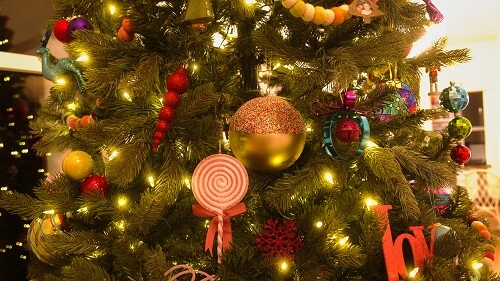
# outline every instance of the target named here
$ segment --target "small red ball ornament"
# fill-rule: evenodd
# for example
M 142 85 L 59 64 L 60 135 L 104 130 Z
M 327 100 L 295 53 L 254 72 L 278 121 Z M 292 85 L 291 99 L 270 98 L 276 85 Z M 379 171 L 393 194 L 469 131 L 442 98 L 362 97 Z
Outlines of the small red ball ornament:
M 353 142 L 359 139 L 360 132 L 360 128 L 358 124 L 358 123 L 351 119 L 345 118 L 344 119 L 338 122 L 335 127 L 335 135 L 340 141 L 345 142 Z
M 93 175 L 84 180 L 81 186 L 81 193 L 84 194 L 92 193 L 97 192 L 105 196 L 109 195 L 110 188 L 109 186 L 106 178 L 102 176 L 98 175 Z
M 161 133 L 166 133 L 169 127 L 169 126 L 168 122 L 167 122 L 163 120 L 159 120 L 156 125 L 156 131 L 163 132 Z
M 172 107 L 166 106 L 165 106 L 161 108 L 159 112 L 159 120 L 163 120 L 167 122 L 169 122 L 173 120 L 175 116 L 175 111 Z
M 134 37 L 135 37 L 134 33 L 127 32 L 124 27 L 121 27 L 118 31 L 117 35 L 120 40 L 124 42 L 129 42 L 133 41 Z
M 159 131 L 155 131 L 153 138 L 156 139 L 163 140 L 165 136 L 165 134 Z
M 134 27 L 133 27 L 131 19 L 127 18 L 124 18 L 122 21 L 121 25 L 125 31 L 132 34 L 136 32 Z
M 186 92 L 189 86 L 189 82 L 186 69 L 184 67 L 180 67 L 176 72 L 168 77 L 166 83 L 167 90 L 176 92 L 181 95 Z
M 61 42 L 63 43 L 67 43 L 71 42 L 73 38 L 70 35 L 68 31 L 68 27 L 69 23 L 67 20 L 63 19 L 55 23 L 53 29 L 54 36 Z
M 167 91 L 164 95 L 162 101 L 162 105 L 170 107 L 175 108 L 180 104 L 181 98 L 180 94 L 176 92 L 172 91 Z
M 470 160 L 471 156 L 471 152 L 469 148 L 463 145 L 458 144 L 460 145 L 454 146 L 450 152 L 450 156 L 453 161 L 459 164 L 464 164 Z

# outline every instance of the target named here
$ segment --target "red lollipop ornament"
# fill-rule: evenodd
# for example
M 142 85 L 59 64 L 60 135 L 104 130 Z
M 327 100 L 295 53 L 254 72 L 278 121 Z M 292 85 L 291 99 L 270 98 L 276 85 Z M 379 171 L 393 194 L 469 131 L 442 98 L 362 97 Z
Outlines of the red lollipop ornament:
M 216 154 L 203 159 L 194 170 L 192 181 L 192 191 L 198 203 L 192 206 L 193 212 L 196 216 L 205 217 L 213 217 L 208 230 L 205 243 L 205 251 L 209 250 L 212 255 L 214 239 L 217 233 L 217 248 L 218 262 L 221 263 L 223 250 L 230 248 L 232 240 L 232 232 L 231 228 L 230 217 L 240 214 L 246 211 L 244 203 L 240 202 L 247 193 L 249 182 L 247 171 L 241 162 L 235 158 L 231 156 L 223 154 Z

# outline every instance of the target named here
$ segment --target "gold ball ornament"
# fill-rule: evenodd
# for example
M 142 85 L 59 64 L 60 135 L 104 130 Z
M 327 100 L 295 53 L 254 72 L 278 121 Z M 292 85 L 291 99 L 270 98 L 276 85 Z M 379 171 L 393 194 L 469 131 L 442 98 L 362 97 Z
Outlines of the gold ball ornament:
M 254 98 L 242 105 L 235 113 L 231 119 L 229 131 L 229 140 L 231 149 L 238 160 L 242 162 L 245 167 L 258 171 L 271 173 L 283 170 L 291 166 L 299 157 L 305 145 L 306 133 L 306 128 L 305 123 L 299 111 L 294 108 L 290 103 L 279 97 L 272 96 Z
M 63 233 L 70 230 L 67 225 L 65 220 L 65 216 L 61 214 L 55 214 L 35 219 L 32 221 L 28 230 L 27 237 L 28 247 L 31 253 L 44 263 L 54 266 L 59 266 L 64 265 L 66 261 L 63 254 L 53 250 L 47 242 L 47 237 L 59 233 Z
M 81 151 L 73 151 L 68 153 L 63 160 L 62 165 L 62 169 L 64 173 L 70 177 L 75 180 L 82 180 L 86 178 L 92 174 L 93 170 L 93 161 L 90 155 L 85 152 Z

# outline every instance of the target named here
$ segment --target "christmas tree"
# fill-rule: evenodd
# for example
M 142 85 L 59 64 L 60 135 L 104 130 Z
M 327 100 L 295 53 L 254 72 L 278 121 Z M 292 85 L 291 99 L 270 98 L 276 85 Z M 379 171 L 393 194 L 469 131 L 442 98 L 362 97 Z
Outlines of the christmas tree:
M 0 161 L 0 187 L 4 189 L 9 188 L 21 192 L 31 194 L 32 188 L 43 176 L 43 158 L 37 156 L 34 150 L 30 149 L 35 140 L 30 133 L 29 121 L 35 116 L 38 105 L 29 99 L 27 91 L 24 86 L 26 75 L 9 71 L 0 71 L 0 157 L 3 161 Z M 20 280 L 26 276 L 27 260 L 28 253 L 24 247 L 26 238 L 25 222 L 19 217 L 5 212 L 0 212 L 0 257 L 0 270 L 2 274 L 1 280 Z M 8 26 L 8 17 L 0 15 L 0 51 L 8 51 L 11 47 L 11 41 L 14 33 Z
M 500 280 L 492 271 L 495 239 L 489 232 L 486 219 L 476 216 L 465 188 L 456 184 L 456 175 L 470 156 L 468 149 L 460 144 L 470 127 L 465 120 L 457 120 L 438 133 L 423 130 L 423 121 L 441 118 L 446 112 L 459 113 L 467 104 L 467 92 L 456 85 L 441 90 L 442 109 L 420 109 L 418 92 L 423 69 L 431 70 L 470 60 L 467 49 L 446 50 L 446 39 L 439 39 L 420 55 L 407 57 L 413 43 L 423 36 L 427 26 L 438 23 L 443 17 L 430 1 L 387 0 L 325 1 L 307 3 L 303 0 L 263 1 L 216 0 L 122 1 L 57 0 L 54 13 L 39 50 L 44 76 L 55 84 L 31 127 L 38 140 L 34 147 L 39 155 L 70 149 L 62 161 L 62 170 L 34 186 L 34 197 L 9 189 L 0 193 L 0 207 L 26 219 L 31 223 L 26 240 L 31 253 L 28 278 L 38 280 L 194 280 L 195 276 L 202 280 Z M 67 58 L 54 58 L 47 47 L 48 40 L 60 40 L 69 54 Z

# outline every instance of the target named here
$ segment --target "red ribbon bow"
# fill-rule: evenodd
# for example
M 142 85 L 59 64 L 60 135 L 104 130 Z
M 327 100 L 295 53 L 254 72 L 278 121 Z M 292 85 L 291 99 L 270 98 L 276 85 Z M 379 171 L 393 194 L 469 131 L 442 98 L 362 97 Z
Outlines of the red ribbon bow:
M 213 244 L 216 233 L 218 229 L 219 218 L 222 218 L 223 228 L 223 232 L 218 234 L 222 236 L 222 249 L 229 249 L 232 242 L 232 233 L 230 221 L 230 217 L 244 213 L 246 210 L 244 203 L 240 202 L 234 206 L 224 211 L 220 214 L 215 213 L 206 209 L 202 206 L 198 204 L 191 205 L 194 215 L 202 217 L 213 217 L 210 223 L 207 233 L 205 244 L 205 251 L 208 250 L 213 257 Z

